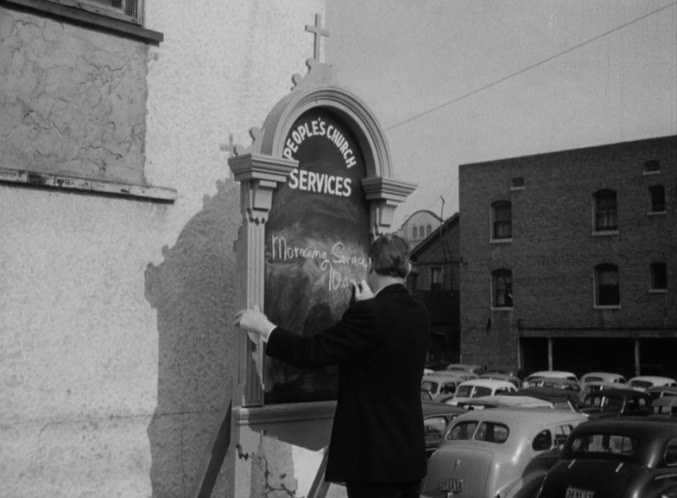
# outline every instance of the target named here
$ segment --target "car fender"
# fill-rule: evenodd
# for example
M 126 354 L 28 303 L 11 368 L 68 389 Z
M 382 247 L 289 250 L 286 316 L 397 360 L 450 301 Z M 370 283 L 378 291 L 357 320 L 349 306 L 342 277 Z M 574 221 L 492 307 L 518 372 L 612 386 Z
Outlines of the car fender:
M 535 498 L 542 483 L 545 478 L 547 472 L 539 470 L 540 471 L 531 472 L 525 476 L 521 476 L 518 478 L 506 483 L 498 489 L 494 495 L 503 498 Z

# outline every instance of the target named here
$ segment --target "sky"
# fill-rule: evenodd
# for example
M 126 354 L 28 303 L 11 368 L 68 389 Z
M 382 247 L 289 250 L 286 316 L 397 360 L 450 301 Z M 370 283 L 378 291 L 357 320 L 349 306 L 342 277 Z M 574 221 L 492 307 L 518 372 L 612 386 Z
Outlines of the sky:
M 677 0 L 328 0 L 324 24 L 331 34 L 324 44 L 324 60 L 333 66 L 338 84 L 355 93 L 375 114 L 388 139 L 395 178 L 417 184 L 417 188 L 396 211 L 392 229 L 397 229 L 408 216 L 424 208 L 446 219 L 458 211 L 458 165 L 677 134 Z

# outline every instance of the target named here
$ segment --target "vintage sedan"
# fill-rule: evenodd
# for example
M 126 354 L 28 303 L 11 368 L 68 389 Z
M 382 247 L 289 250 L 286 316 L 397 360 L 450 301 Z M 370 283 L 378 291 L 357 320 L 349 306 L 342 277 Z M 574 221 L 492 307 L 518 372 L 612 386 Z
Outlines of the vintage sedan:
M 458 407 L 435 402 L 423 401 L 422 404 L 424 421 L 426 448 L 427 456 L 430 456 L 438 446 L 449 423 L 460 414 L 466 413 L 465 409 Z
M 423 485 L 423 496 L 437 498 L 497 498 L 534 498 L 546 473 L 559 459 L 561 448 L 574 427 L 587 419 L 580 414 L 568 411 L 536 408 L 493 408 L 469 412 L 456 417 L 447 429 L 439 447 L 429 459 L 428 472 Z
M 659 376 L 637 376 L 628 380 L 628 386 L 634 389 L 641 390 L 645 390 L 654 387 L 677 387 L 677 382 L 674 378 Z
M 445 404 L 458 405 L 476 398 L 500 394 L 505 394 L 517 391 L 516 387 L 510 382 L 502 380 L 488 379 L 483 379 L 479 378 L 466 381 L 458 385 L 452 398 L 444 400 Z
M 587 394 L 582 402 L 581 409 L 582 412 L 592 417 L 637 416 L 650 415 L 650 407 L 652 399 L 647 393 L 631 389 L 606 389 Z
M 623 386 L 627 382 L 625 377 L 621 374 L 609 372 L 588 372 L 580 377 L 579 382 L 582 390 L 588 383 L 594 382 L 603 382 L 605 383 L 620 384 L 622 388 Z
M 548 472 L 538 498 L 677 498 L 677 420 L 665 417 L 643 417 L 594 420 L 578 425 L 571 434 L 563 450 L 561 460 Z
M 484 379 L 488 379 L 501 380 L 509 382 L 513 384 L 516 388 L 520 388 L 522 383 L 519 377 L 517 377 L 509 373 L 491 372 L 486 372 L 477 378 Z
M 460 384 L 466 380 L 462 377 L 459 377 L 442 373 L 433 373 L 422 376 L 421 390 L 429 393 L 432 400 L 438 400 L 442 397 L 448 395 L 453 395 Z
M 524 383 L 523 387 L 530 387 L 531 383 L 539 379 L 546 378 L 551 379 L 549 378 L 566 379 L 578 383 L 578 379 L 576 375 L 572 372 L 566 371 L 549 370 L 545 371 L 538 371 L 531 374 L 524 379 Z

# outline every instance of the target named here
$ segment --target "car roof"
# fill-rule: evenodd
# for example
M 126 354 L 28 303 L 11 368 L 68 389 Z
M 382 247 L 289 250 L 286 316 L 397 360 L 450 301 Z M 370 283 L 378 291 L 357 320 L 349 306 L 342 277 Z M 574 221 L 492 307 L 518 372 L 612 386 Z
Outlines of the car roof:
M 669 394 L 673 396 L 677 396 L 677 387 L 671 386 L 652 386 L 645 391 L 648 393 L 662 393 Z
M 422 376 L 422 381 L 432 381 L 440 383 L 449 382 L 454 382 L 458 383 L 466 380 L 464 378 L 446 374 L 431 373 L 433 374 L 426 374 Z
M 516 392 L 516 395 L 527 395 L 554 402 L 566 400 L 574 402 L 578 402 L 578 394 L 569 390 L 552 387 L 534 387 L 532 388 L 527 388 L 521 389 Z
M 677 418 L 673 419 L 667 417 L 645 416 L 638 417 L 628 416 L 629 417 L 609 418 L 598 419 L 592 418 L 577 427 L 576 432 L 583 433 L 591 433 L 595 432 L 606 433 L 622 432 L 631 435 L 639 435 L 647 433 L 664 433 L 677 435 Z
M 555 377 L 555 378 L 572 376 L 576 378 L 578 377 L 572 372 L 567 371 L 549 370 L 544 371 L 540 371 L 534 372 L 528 376 L 529 378 L 540 377 L 551 377 L 549 378 Z
M 478 378 L 464 381 L 458 386 L 466 386 L 471 385 L 476 386 L 480 386 L 492 388 L 499 387 L 510 387 L 515 388 L 514 384 L 508 381 L 498 379 Z
M 540 398 L 529 396 L 497 395 L 491 395 L 489 396 L 484 396 L 479 398 L 475 398 L 464 404 L 467 405 L 475 405 L 501 407 L 526 407 L 535 408 L 535 407 L 552 409 L 555 405 L 551 402 Z
M 452 405 L 430 401 L 422 401 L 422 405 L 423 411 L 424 416 L 428 416 L 442 414 L 449 414 L 456 415 L 466 413 L 465 409 Z
M 596 386 L 613 388 L 614 389 L 622 389 L 627 388 L 625 384 L 607 381 L 590 381 L 584 383 L 586 388 L 587 387 Z
M 455 424 L 464 420 L 489 421 L 507 424 L 513 426 L 537 427 L 569 421 L 584 421 L 589 419 L 586 416 L 576 412 L 546 408 L 502 407 L 497 407 L 492 409 L 480 410 L 472 410 L 466 413 L 460 415 L 454 419 Z
M 628 382 L 634 381 L 637 380 L 641 381 L 660 382 L 675 382 L 675 379 L 669 377 L 659 376 L 635 376 L 628 380 Z
M 613 389 L 609 389 L 596 391 L 586 394 L 585 398 L 592 397 L 610 397 L 635 398 L 650 398 L 649 394 L 645 392 L 632 389 L 624 388 L 615 388 Z
M 652 401 L 651 406 L 677 406 L 677 396 L 667 396 L 665 397 L 657 398 Z
M 582 375 L 580 378 L 582 380 L 588 377 L 598 377 L 602 378 L 602 380 L 611 378 L 615 378 L 620 379 L 620 378 L 625 379 L 625 376 L 617 373 L 609 372 L 595 371 L 597 372 L 588 372 Z

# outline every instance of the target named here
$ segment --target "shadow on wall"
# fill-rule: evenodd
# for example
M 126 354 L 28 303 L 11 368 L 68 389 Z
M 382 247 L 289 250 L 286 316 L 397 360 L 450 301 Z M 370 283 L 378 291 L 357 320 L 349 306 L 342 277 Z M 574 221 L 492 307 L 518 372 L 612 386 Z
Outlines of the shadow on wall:
M 217 183 L 217 193 L 213 197 L 205 196 L 202 209 L 186 224 L 173 248 L 163 247 L 164 261 L 158 265 L 149 264 L 145 273 L 145 297 L 157 313 L 158 341 L 158 381 L 157 406 L 148 430 L 152 458 L 151 477 L 154 498 L 189 497 L 199 467 L 211 438 L 221 422 L 219 418 L 232 395 L 229 385 L 235 371 L 232 319 L 237 295 L 236 264 L 233 246 L 241 223 L 239 185 L 228 179 Z M 214 490 L 215 495 L 224 496 L 230 477 L 225 470 L 220 474 Z

